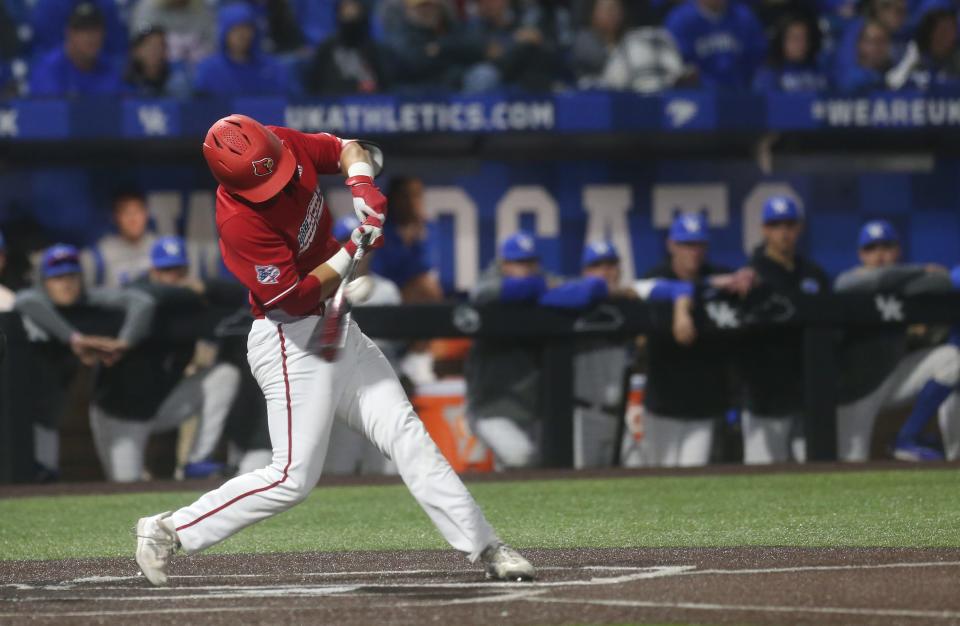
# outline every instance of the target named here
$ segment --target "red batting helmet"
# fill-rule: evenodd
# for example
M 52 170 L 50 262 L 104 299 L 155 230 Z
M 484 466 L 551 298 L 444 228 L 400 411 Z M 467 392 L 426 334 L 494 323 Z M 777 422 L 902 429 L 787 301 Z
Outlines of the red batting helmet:
M 210 127 L 203 144 L 204 156 L 213 175 L 226 190 L 253 203 L 263 202 L 278 194 L 291 179 L 296 166 L 296 159 L 288 147 L 270 130 L 255 120 L 245 115 L 233 114 L 217 121 Z

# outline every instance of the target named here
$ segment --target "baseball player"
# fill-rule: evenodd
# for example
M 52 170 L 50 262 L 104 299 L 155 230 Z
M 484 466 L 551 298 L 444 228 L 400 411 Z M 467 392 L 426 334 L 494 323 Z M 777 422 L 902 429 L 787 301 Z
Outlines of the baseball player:
M 747 269 L 734 273 L 710 263 L 706 258 L 709 242 L 707 218 L 701 214 L 678 214 L 672 222 L 667 239 L 668 258 L 645 274 L 645 281 L 656 281 L 658 289 L 666 292 L 665 296 L 651 299 L 668 299 L 674 302 L 673 333 L 652 333 L 647 336 L 648 371 L 645 392 L 644 438 L 640 448 L 644 464 L 657 467 L 700 466 L 709 462 L 713 444 L 714 428 L 731 404 L 729 373 L 729 340 L 719 335 L 698 336 L 693 319 L 693 296 L 696 285 L 705 285 L 743 295 L 751 288 L 754 276 L 752 270 Z
M 15 298 L 14 292 L 4 285 L 0 284 L 0 313 L 13 310 Z M 1 276 L 6 266 L 7 256 L 6 244 L 2 232 L 0 232 L 0 274 Z
M 937 450 L 921 444 L 919 438 L 925 426 L 939 413 L 947 451 L 957 451 L 957 431 L 960 426 L 960 405 L 956 398 L 960 372 L 960 351 L 953 343 L 907 352 L 907 335 L 905 327 L 886 327 L 879 329 L 851 329 L 846 332 L 841 357 L 841 396 L 837 414 L 837 455 L 843 461 L 866 461 L 869 456 L 875 418 L 881 410 L 913 402 L 913 409 L 897 436 L 894 446 L 894 457 L 906 461 L 942 460 L 943 455 Z M 884 219 L 865 223 L 859 234 L 858 251 L 861 264 L 837 277 L 835 287 L 838 292 L 897 292 L 905 294 L 948 291 L 952 289 L 951 280 L 945 269 L 938 266 L 900 264 L 899 236 L 893 226 Z
M 467 383 L 467 412 L 475 433 L 494 453 L 498 469 L 528 467 L 538 463 L 538 443 L 541 424 L 541 346 L 539 342 L 527 342 L 512 338 L 508 340 L 492 339 L 477 339 L 471 348 L 465 368 Z M 596 275 L 563 282 L 542 272 L 536 239 L 532 234 L 521 231 L 509 237 L 501 244 L 498 258 L 484 271 L 470 297 L 476 304 L 503 303 L 522 303 L 569 309 L 583 308 L 608 296 L 607 280 Z
M 150 268 L 150 251 L 156 239 L 155 235 L 149 231 L 149 212 L 145 197 L 138 191 L 125 191 L 117 194 L 113 201 L 112 217 L 117 230 L 116 234 L 107 234 L 100 238 L 94 247 L 81 253 L 81 264 L 84 271 L 85 281 L 88 286 L 122 287 L 146 274 Z
M 478 506 L 425 431 L 387 360 L 354 323 L 350 325 L 338 360 L 329 363 L 314 353 L 311 338 L 323 315 L 325 300 L 336 290 L 359 246 L 366 240 L 378 247 L 387 210 L 386 200 L 374 183 L 375 171 L 362 144 L 324 133 L 308 134 L 281 127 L 267 127 L 244 115 L 230 115 L 214 123 L 204 139 L 203 154 L 218 183 L 216 216 L 222 256 L 229 270 L 247 287 L 254 320 L 248 339 L 248 361 L 266 399 L 274 457 L 270 466 L 236 477 L 182 509 L 142 518 L 137 523 L 136 561 L 151 584 L 166 585 L 168 563 L 178 548 L 191 555 L 219 542 L 245 527 L 279 513 L 306 499 L 319 479 L 327 451 L 331 425 L 335 416 L 365 434 L 396 466 L 406 485 L 446 540 L 473 561 L 481 559 L 489 577 L 507 580 L 532 580 L 536 571 L 526 559 L 500 541 Z M 342 248 L 331 235 L 332 220 L 318 184 L 318 174 L 344 173 L 361 224 Z
M 77 372 L 77 361 L 91 367 L 100 364 L 112 366 L 128 351 L 144 339 L 149 333 L 155 309 L 155 301 L 143 292 L 105 288 L 83 289 L 78 249 L 72 245 L 57 244 L 44 251 L 40 263 L 41 286 L 20 290 L 16 296 L 15 309 L 21 314 L 38 363 L 35 382 L 42 391 L 36 398 L 37 405 L 34 417 L 34 433 L 35 459 L 38 466 L 38 480 L 56 480 L 59 475 L 59 418 L 66 400 L 66 391 Z M 70 312 L 85 305 L 101 309 L 125 311 L 124 320 L 116 338 L 82 333 L 68 318 Z M 68 345 L 70 352 L 65 351 L 63 347 Z
M 222 465 L 210 459 L 221 435 L 240 383 L 240 370 L 230 362 L 210 363 L 197 362 L 199 325 L 194 324 L 189 327 L 197 333 L 175 339 L 148 337 L 140 347 L 126 354 L 120 367 L 102 369 L 98 372 L 90 409 L 90 421 L 96 450 L 108 479 L 119 482 L 138 481 L 143 474 L 145 451 L 151 435 L 176 429 L 192 416 L 199 416 L 199 424 L 182 470 L 186 478 L 203 478 L 220 473 Z M 148 294 L 156 304 L 159 312 L 170 310 L 198 314 L 215 301 L 233 306 L 237 301 L 235 285 L 219 285 L 218 281 L 198 282 L 188 278 L 188 260 L 185 243 L 180 237 L 168 236 L 157 239 L 150 252 L 151 268 L 147 276 L 131 284 L 129 288 Z
M 778 327 L 765 332 L 755 332 L 740 352 L 740 369 L 744 380 L 746 394 L 742 425 L 745 464 L 759 464 L 789 461 L 792 455 L 798 462 L 805 455 L 801 450 L 791 450 L 791 442 L 804 409 L 803 354 L 803 330 Z M 757 247 L 750 261 L 764 291 L 788 299 L 804 294 L 824 293 L 829 291 L 830 283 L 826 274 L 818 265 L 799 254 L 798 244 L 804 228 L 804 215 L 802 209 L 792 198 L 785 196 L 771 196 L 764 204 L 762 211 L 763 242 Z
M 629 343 L 619 340 L 599 338 L 579 342 L 574 360 L 574 467 L 578 469 L 612 465 L 621 416 L 625 374 L 630 356 Z M 621 272 L 619 252 L 610 241 L 596 241 L 585 245 L 581 259 L 581 276 L 596 277 L 605 282 L 609 294 L 627 295 L 621 288 Z

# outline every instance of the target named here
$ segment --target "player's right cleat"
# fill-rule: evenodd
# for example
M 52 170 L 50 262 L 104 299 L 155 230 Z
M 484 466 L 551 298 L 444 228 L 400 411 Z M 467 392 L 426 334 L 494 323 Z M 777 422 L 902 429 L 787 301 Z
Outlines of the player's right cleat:
M 167 569 L 169 561 L 179 546 L 179 541 L 171 519 L 172 512 L 168 511 L 154 516 L 142 518 L 137 522 L 136 529 L 137 541 L 136 560 L 142 572 L 151 584 L 159 587 L 167 584 Z
M 481 560 L 484 564 L 486 576 L 489 579 L 518 582 L 528 582 L 533 580 L 536 575 L 534 567 L 514 549 L 501 542 L 496 542 L 487 547 L 481 554 Z
M 912 442 L 898 442 L 895 446 L 893 452 L 894 459 L 910 462 L 932 462 L 944 460 L 944 456 L 939 450 Z

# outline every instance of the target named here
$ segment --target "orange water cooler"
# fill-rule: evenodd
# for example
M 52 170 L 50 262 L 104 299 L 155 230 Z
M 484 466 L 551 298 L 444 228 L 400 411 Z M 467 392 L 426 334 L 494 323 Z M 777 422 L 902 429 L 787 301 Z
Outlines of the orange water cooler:
M 457 474 L 468 472 L 491 472 L 494 468 L 494 459 L 492 451 L 472 433 L 465 413 L 466 405 L 466 384 L 463 378 L 449 378 L 434 383 L 417 386 L 412 402 L 429 434 Z

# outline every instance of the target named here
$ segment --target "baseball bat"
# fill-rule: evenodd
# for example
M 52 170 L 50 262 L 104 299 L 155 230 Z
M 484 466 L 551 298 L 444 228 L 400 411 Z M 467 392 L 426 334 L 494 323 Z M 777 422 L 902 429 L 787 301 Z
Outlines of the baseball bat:
M 330 301 L 318 328 L 314 333 L 313 351 L 321 356 L 325 361 L 332 362 L 336 360 L 345 344 L 347 330 L 351 317 L 351 306 L 345 295 L 346 286 L 354 278 L 357 268 L 365 253 L 369 240 L 369 235 L 364 235 L 345 273 L 344 277 Z

